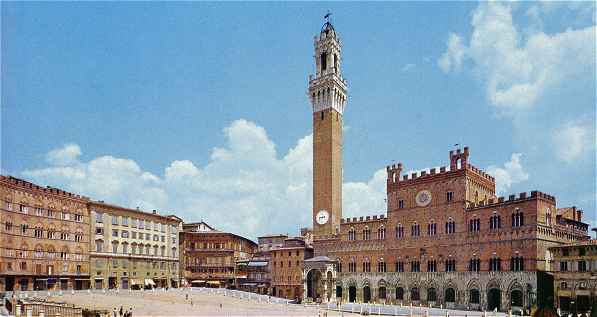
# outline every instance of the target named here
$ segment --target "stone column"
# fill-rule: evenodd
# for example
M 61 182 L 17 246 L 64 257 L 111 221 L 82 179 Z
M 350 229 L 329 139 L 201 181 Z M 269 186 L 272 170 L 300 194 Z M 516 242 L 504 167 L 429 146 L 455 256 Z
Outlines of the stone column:
M 329 292 L 328 288 L 327 277 L 324 281 L 322 276 L 322 279 L 319 281 L 323 283 L 324 288 L 323 301 L 324 303 L 328 302 L 328 295 L 329 297 L 328 290 Z
M 307 298 L 308 294 L 307 281 L 306 275 L 304 274 L 305 270 L 303 273 L 304 276 L 303 281 L 303 294 L 302 299 L 303 299 Z M 277 296 L 277 294 L 272 294 L 275 296 Z

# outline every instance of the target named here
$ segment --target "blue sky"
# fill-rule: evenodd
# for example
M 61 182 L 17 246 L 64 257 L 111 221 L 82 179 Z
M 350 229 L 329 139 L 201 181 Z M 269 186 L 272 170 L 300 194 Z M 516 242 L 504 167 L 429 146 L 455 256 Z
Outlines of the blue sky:
M 592 2 L 456 3 L 405 2 L 393 3 L 31 3 L 2 2 L 2 172 L 88 195 L 95 199 L 179 214 L 189 221 L 204 219 L 221 230 L 230 230 L 253 237 L 267 233 L 296 233 L 298 227 L 311 224 L 311 111 L 306 94 L 308 74 L 313 73 L 313 37 L 323 24 L 322 14 L 331 9 L 334 24 L 343 41 L 343 73 L 349 83 L 349 99 L 345 113 L 344 166 L 344 216 L 381 214 L 384 210 L 384 166 L 401 160 L 408 171 L 447 164 L 448 152 L 456 142 L 471 147 L 472 163 L 496 175 L 502 195 L 537 189 L 556 195 L 560 206 L 575 205 L 585 210 L 588 218 L 595 224 L 595 155 L 595 6 Z

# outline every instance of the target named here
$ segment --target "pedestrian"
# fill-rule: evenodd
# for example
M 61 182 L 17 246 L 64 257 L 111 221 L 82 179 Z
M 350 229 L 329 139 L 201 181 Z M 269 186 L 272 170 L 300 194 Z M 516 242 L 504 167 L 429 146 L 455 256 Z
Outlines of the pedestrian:
M 123 317 L 121 316 L 123 316 L 123 308 L 121 305 L 119 311 L 119 316 Z
M 116 307 L 115 309 L 114 307 L 113 313 L 113 317 L 117 317 L 118 316 L 117 311 Z
M 189 296 L 188 292 L 185 297 L 186 297 L 185 300 L 188 301 L 189 297 Z
M 132 307 L 129 308 L 128 316 L 126 317 L 132 317 Z

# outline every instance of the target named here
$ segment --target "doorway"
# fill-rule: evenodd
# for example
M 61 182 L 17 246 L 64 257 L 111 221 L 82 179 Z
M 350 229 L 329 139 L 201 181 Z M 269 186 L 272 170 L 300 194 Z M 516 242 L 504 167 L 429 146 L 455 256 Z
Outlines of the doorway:
M 319 286 L 321 281 L 321 272 L 315 269 L 313 269 L 308 272 L 307 277 L 307 297 L 312 298 L 314 301 L 318 299 L 320 295 L 318 289 Z
M 365 303 L 369 303 L 371 299 L 371 291 L 369 286 L 365 286 L 363 289 L 363 302 Z
M 349 302 L 354 303 L 356 300 L 356 287 L 354 286 L 350 286 L 349 289 Z
M 498 288 L 493 288 L 488 291 L 487 298 L 488 306 L 488 310 L 492 311 L 497 309 L 497 311 L 500 311 L 501 307 L 500 308 L 501 298 L 501 292 Z

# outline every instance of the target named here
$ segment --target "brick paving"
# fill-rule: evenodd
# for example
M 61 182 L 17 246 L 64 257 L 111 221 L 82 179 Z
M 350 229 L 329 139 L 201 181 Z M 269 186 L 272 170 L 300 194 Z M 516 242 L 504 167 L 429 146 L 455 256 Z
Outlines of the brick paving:
M 262 303 L 256 294 L 252 299 L 242 299 L 215 293 L 214 294 L 204 291 L 190 291 L 188 301 L 185 291 L 169 291 L 143 292 L 137 291 L 131 292 L 122 290 L 119 294 L 113 292 L 103 293 L 66 293 L 61 296 L 52 296 L 47 300 L 71 303 L 84 308 L 101 309 L 112 311 L 121 306 L 125 309 L 133 308 L 133 316 L 316 316 L 324 311 L 314 307 L 293 304 L 267 303 L 266 297 L 262 297 Z M 343 313 L 328 311 L 327 316 L 357 316 L 349 313 Z

